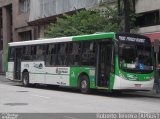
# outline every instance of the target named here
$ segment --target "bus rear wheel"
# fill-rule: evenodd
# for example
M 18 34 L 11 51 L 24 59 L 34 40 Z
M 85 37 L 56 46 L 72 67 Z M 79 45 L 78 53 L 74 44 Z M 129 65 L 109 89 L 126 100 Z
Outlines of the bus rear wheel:
M 30 86 L 29 79 L 29 73 L 28 72 L 24 72 L 22 76 L 22 80 L 23 86 L 28 87 Z
M 80 91 L 85 94 L 88 94 L 90 92 L 89 81 L 88 77 L 86 75 L 82 75 L 80 78 Z

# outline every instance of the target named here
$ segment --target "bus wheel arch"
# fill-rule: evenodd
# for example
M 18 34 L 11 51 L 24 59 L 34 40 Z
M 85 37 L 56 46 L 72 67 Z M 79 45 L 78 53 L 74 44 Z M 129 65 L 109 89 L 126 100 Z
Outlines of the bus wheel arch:
M 89 77 L 87 73 L 84 72 L 82 73 L 78 76 L 78 87 L 82 93 L 86 94 L 90 92 L 90 81 Z
M 22 74 L 22 82 L 23 86 L 28 87 L 30 86 L 29 79 L 29 73 L 27 69 L 25 69 Z

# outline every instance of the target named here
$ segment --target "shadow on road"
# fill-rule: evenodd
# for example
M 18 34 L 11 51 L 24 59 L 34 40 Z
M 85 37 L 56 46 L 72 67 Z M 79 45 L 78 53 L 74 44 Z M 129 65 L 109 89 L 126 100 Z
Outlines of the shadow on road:
M 133 92 L 128 92 L 116 93 L 108 92 L 104 90 L 91 90 L 91 93 L 86 95 L 102 96 L 106 97 L 119 98 L 149 98 L 160 99 L 160 95 L 158 98 L 158 96 L 150 95 L 144 95 L 146 93 L 145 91 L 143 95 L 143 93 L 144 92 L 139 93 Z M 28 88 L 48 90 L 51 90 L 63 92 L 72 93 L 81 94 L 79 90 L 74 88 L 62 87 L 60 87 L 52 85 L 33 85 L 30 87 L 25 87 Z M 20 82 L 16 82 L 8 80 L 4 79 L 6 80 L 0 80 L 1 83 L 14 86 L 23 87 L 21 83 Z
M 118 93 L 108 92 L 104 90 L 94 90 L 96 89 L 92 90 L 91 91 L 89 94 L 86 95 L 102 96 L 105 97 L 120 98 L 149 98 L 160 99 L 160 97 L 148 95 L 143 95 L 143 92 L 136 94 L 136 92 L 126 92 Z M 72 93 L 81 94 L 81 93 L 78 89 L 65 87 L 61 87 L 52 85 L 37 85 L 35 86 L 36 85 L 29 87 L 25 87 L 28 88 L 42 89 L 45 90 L 51 90 L 63 92 Z M 15 86 L 19 86 L 23 87 L 22 85 L 17 85 Z

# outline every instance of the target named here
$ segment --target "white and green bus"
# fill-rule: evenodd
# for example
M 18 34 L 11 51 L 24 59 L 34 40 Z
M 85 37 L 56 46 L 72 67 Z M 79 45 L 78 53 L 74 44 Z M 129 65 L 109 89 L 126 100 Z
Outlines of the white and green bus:
M 91 89 L 103 89 L 111 91 L 118 90 L 118 91 L 125 90 L 135 90 L 133 91 L 142 90 L 146 91 L 153 89 L 154 80 L 153 59 L 151 47 L 151 43 L 149 38 L 141 35 L 124 33 L 118 33 L 111 32 L 107 33 L 100 33 L 87 35 L 67 37 L 45 39 L 41 40 L 36 40 L 19 42 L 9 43 L 7 52 L 6 78 L 12 80 L 17 80 L 22 81 L 24 86 L 28 86 L 32 84 L 44 84 L 79 88 L 83 93 L 87 93 Z

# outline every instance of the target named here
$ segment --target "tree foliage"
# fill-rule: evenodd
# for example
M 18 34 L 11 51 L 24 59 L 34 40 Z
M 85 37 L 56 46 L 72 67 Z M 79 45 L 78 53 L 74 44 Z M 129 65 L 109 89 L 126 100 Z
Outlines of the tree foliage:
M 100 10 L 84 10 L 78 11 L 74 14 L 72 16 L 64 14 L 63 17 L 57 19 L 55 23 L 51 23 L 45 33 L 45 36 L 48 37 L 57 37 L 68 36 L 81 35 L 90 34 L 98 32 L 109 32 L 114 31 L 112 32 L 117 32 L 121 30 L 120 21 L 120 19 L 117 14 L 117 9 L 116 9 L 112 7 L 106 7 L 105 10 L 105 12 Z

